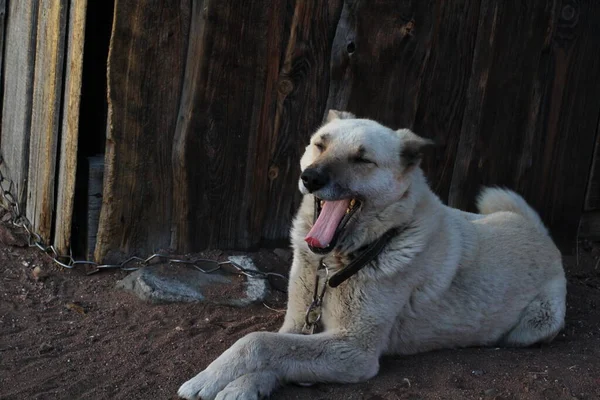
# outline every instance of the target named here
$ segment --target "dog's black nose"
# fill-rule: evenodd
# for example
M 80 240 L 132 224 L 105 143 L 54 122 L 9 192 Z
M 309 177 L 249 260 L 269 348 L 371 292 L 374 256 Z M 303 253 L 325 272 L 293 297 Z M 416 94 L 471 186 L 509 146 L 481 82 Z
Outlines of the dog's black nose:
M 326 185 L 329 181 L 329 175 L 324 171 L 320 170 L 316 168 L 308 168 L 301 174 L 301 178 L 304 185 L 311 193 L 320 189 Z

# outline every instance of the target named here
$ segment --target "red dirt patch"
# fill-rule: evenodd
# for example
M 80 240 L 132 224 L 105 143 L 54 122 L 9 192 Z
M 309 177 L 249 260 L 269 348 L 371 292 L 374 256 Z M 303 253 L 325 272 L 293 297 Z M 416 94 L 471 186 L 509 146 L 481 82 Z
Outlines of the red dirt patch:
M 36 250 L 0 245 L 0 399 L 174 399 L 179 386 L 206 366 L 237 339 L 250 332 L 258 330 L 275 331 L 282 322 L 286 296 L 275 290 L 266 303 L 276 311 L 257 305 L 243 309 L 199 304 L 150 305 L 131 295 L 114 289 L 115 282 L 125 276 L 125 272 L 113 271 L 87 276 L 80 271 L 59 271 Z M 368 382 L 354 385 L 319 385 L 309 388 L 290 386 L 276 393 L 274 399 L 498 399 L 599 399 L 600 392 L 600 269 L 595 269 L 600 253 L 600 248 L 581 250 L 579 267 L 571 257 L 566 260 L 569 282 L 567 327 L 551 345 L 527 349 L 470 349 L 441 351 L 407 357 L 383 358 L 379 375 Z M 269 251 L 254 254 L 257 266 L 263 270 L 287 272 L 288 266 Z M 40 274 L 38 279 L 31 274 L 36 265 Z

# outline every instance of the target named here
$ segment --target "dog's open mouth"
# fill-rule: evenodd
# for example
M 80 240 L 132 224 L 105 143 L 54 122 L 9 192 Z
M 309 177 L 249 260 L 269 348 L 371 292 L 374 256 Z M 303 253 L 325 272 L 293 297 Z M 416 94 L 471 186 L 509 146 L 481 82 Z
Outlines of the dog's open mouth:
M 312 252 L 319 254 L 326 254 L 332 251 L 345 227 L 351 218 L 361 206 L 361 202 L 356 199 L 346 199 L 334 201 L 323 201 L 315 197 L 315 223 L 305 238 L 305 240 Z

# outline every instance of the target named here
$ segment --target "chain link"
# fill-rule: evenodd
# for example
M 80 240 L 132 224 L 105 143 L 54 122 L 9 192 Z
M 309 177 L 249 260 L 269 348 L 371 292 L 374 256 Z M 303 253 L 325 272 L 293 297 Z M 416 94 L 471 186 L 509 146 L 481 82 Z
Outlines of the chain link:
M 315 284 L 313 294 L 313 299 L 306 311 L 305 316 L 305 322 L 302 331 L 305 334 L 313 334 L 317 328 L 322 316 L 323 301 L 330 277 L 329 274 L 329 269 L 326 263 L 322 259 L 315 275 Z M 319 284 L 322 279 L 323 285 L 320 291 L 319 289 Z
M 251 278 L 257 278 L 266 279 L 270 277 L 276 277 L 287 280 L 285 276 L 281 274 L 248 269 L 230 260 L 220 262 L 216 260 L 204 258 L 197 258 L 189 260 L 181 259 L 167 254 L 155 253 L 145 258 L 134 256 L 130 257 L 119 263 L 111 264 L 104 264 L 86 260 L 76 260 L 71 252 L 67 255 L 59 253 L 54 246 L 45 244 L 43 238 L 33 230 L 31 222 L 21 212 L 18 200 L 13 196 L 14 186 L 13 182 L 4 175 L 0 168 L 0 188 L 3 201 L 0 206 L 11 214 L 10 223 L 14 226 L 22 229 L 27 232 L 29 247 L 36 247 L 56 264 L 66 269 L 74 269 L 80 266 L 86 266 L 94 268 L 87 275 L 110 269 L 118 269 L 126 271 L 132 271 L 149 265 L 154 261 L 167 261 L 171 264 L 182 264 L 190 266 L 205 274 L 209 274 L 223 269 L 224 265 L 233 267 L 235 273 Z M 5 163 L 0 155 L 0 166 Z M 208 268 L 199 266 L 201 264 L 209 264 Z

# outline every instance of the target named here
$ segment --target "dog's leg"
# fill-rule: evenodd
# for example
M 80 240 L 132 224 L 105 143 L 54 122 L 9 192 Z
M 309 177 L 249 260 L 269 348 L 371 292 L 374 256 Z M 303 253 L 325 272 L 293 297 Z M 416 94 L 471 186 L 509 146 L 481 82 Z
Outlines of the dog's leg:
M 524 309 L 519 322 L 508 333 L 501 341 L 500 345 L 511 347 L 526 347 L 538 343 L 547 343 L 553 340 L 564 325 L 564 320 L 566 309 L 565 299 L 566 297 L 566 291 L 565 278 L 561 276 L 549 282 L 542 288 L 541 293 Z
M 344 383 L 357 382 L 371 378 L 378 372 L 379 365 L 378 334 L 366 335 L 363 330 L 359 340 L 346 334 L 328 332 L 307 336 L 303 335 L 261 332 L 252 333 L 240 339 L 204 370 L 181 387 L 178 393 L 181 398 L 206 400 L 219 399 L 256 399 L 260 396 L 267 396 L 282 382 L 331 382 Z
M 300 254 L 295 253 L 290 275 L 290 282 L 288 288 L 288 295 L 287 310 L 285 316 L 284 322 L 279 331 L 281 333 L 301 333 L 304 325 L 306 311 L 312 300 L 315 276 L 317 265 L 310 265 Z

